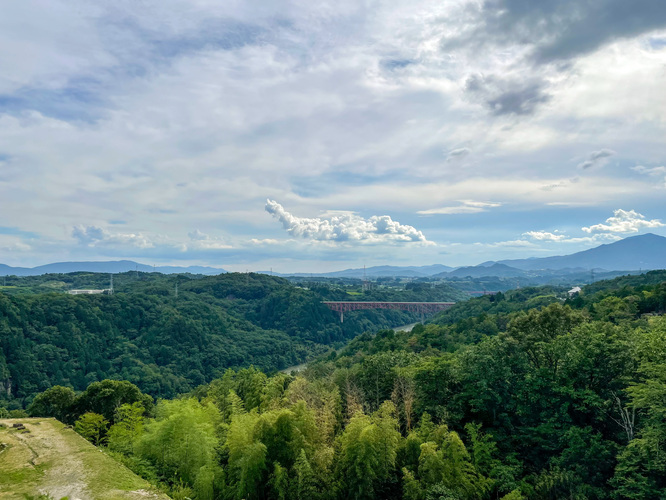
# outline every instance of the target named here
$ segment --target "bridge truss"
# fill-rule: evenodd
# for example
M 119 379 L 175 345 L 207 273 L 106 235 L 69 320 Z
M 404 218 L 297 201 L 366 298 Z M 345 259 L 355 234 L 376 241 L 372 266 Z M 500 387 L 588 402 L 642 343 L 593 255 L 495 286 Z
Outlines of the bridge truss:
M 340 313 L 340 321 L 344 322 L 344 312 L 367 309 L 393 309 L 406 311 L 420 313 L 422 317 L 426 314 L 430 314 L 450 308 L 456 302 L 383 302 L 361 301 L 324 301 L 323 303 L 333 310 Z

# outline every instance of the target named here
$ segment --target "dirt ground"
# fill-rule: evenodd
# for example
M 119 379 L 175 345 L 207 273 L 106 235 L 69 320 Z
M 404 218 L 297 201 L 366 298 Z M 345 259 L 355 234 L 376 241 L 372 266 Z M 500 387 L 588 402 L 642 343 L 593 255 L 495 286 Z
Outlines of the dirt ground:
M 77 434 L 54 419 L 39 419 L 0 419 L 0 435 L 0 499 L 26 499 L 25 495 L 47 495 L 56 500 L 66 498 L 70 500 L 107 499 L 168 500 L 167 496 L 151 491 L 150 485 Z M 13 424 L 22 423 L 26 429 L 14 429 Z

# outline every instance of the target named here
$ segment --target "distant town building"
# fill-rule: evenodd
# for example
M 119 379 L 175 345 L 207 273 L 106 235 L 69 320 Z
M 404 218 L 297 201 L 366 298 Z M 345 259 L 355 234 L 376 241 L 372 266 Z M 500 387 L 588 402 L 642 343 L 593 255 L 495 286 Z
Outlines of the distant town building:
M 569 297 L 572 297 L 577 294 L 581 292 L 582 290 L 580 287 L 576 286 L 569 290 L 568 293 Z

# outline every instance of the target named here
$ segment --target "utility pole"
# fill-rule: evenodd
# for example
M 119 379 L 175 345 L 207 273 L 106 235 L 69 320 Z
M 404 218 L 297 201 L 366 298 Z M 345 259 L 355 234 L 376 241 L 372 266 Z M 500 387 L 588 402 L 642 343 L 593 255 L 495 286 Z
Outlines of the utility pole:
M 367 280 L 366 267 L 364 263 L 363 274 L 362 289 L 363 291 L 367 291 L 369 288 L 369 284 Z
M 110 274 L 110 286 L 109 293 L 111 296 L 114 292 L 113 283 L 113 274 Z

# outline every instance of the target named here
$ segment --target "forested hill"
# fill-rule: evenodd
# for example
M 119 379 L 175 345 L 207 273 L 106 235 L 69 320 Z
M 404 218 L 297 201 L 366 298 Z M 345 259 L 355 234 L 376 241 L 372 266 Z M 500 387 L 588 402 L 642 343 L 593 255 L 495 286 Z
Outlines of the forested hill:
M 560 500 L 662 500 L 666 486 L 666 271 L 635 277 L 625 277 L 584 288 L 580 294 L 569 298 L 566 288 L 531 288 L 473 299 L 406 333 L 387 330 L 358 336 L 345 347 L 310 364 L 302 374 L 266 374 L 254 368 L 226 371 L 223 376 L 179 399 L 154 402 L 128 382 L 108 381 L 93 383 L 80 395 L 66 387 L 54 387 L 35 397 L 27 412 L 34 416 L 54 416 L 74 424 L 78 432 L 111 452 L 136 472 L 168 489 L 173 498 L 272 500 L 295 499 L 322 500 Z M 218 293 L 229 293 L 222 285 Z
M 144 391 L 157 397 L 171 397 L 211 380 L 226 369 L 253 365 L 269 372 L 303 362 L 308 357 L 322 352 L 335 343 L 340 344 L 362 332 L 411 322 L 415 317 L 398 311 L 361 311 L 348 315 L 343 325 L 338 316 L 321 303 L 321 293 L 290 284 L 287 280 L 266 275 L 230 273 L 212 277 L 131 272 L 114 276 L 115 295 L 68 295 L 63 291 L 72 288 L 108 288 L 109 274 L 80 273 L 8 278 L 0 297 L 0 399 L 11 400 L 11 407 L 28 404 L 31 396 L 53 385 L 61 385 L 83 390 L 89 383 L 107 378 L 124 379 L 135 383 Z M 408 294 L 410 300 L 420 296 L 412 290 Z M 440 296 L 451 299 L 446 290 Z M 337 293 L 327 288 L 326 293 Z

